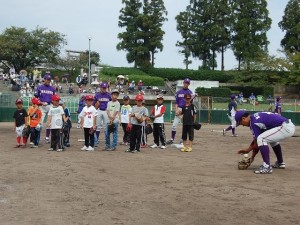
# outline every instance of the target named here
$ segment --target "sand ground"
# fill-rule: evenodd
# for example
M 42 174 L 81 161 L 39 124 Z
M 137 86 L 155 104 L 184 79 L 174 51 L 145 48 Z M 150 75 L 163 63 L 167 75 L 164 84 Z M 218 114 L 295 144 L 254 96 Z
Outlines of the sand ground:
M 294 137 L 282 142 L 283 153 L 287 168 L 283 170 L 273 170 L 273 174 L 263 175 L 255 175 L 252 170 L 263 163 L 259 154 L 248 170 L 240 171 L 236 168 L 241 156 L 237 154 L 237 150 L 248 146 L 251 140 L 251 135 L 248 128 L 241 127 L 237 130 L 239 137 L 224 136 L 219 132 L 211 132 L 212 128 L 219 131 L 225 127 L 218 125 L 204 125 L 196 134 L 193 152 L 189 153 L 183 153 L 169 145 L 166 150 L 145 148 L 138 154 L 125 153 L 126 146 L 119 146 L 116 152 L 107 152 L 101 151 L 104 145 L 104 134 L 100 135 L 101 146 L 94 152 L 81 152 L 82 142 L 76 141 L 84 135 L 81 130 L 73 128 L 71 132 L 71 147 L 64 152 L 47 152 L 48 144 L 41 144 L 38 149 L 14 149 L 15 135 L 12 128 L 12 123 L 0 123 L 0 130 L 1 145 L 0 150 L 0 225 L 7 225 L 72 225 L 103 225 L 115 224 L 120 225 L 134 224 L 141 225 L 165 225 L 194 225 L 201 224 L 221 225 L 228 224 L 233 225 L 246 224 L 265 225 L 300 224 L 300 154 L 299 150 L 300 142 L 300 137 Z M 169 136 L 171 126 L 167 124 L 165 133 Z M 149 135 L 149 144 L 153 143 L 153 136 Z M 275 162 L 275 156 L 271 151 L 271 160 Z M 123 133 L 120 128 L 119 141 Z M 297 127 L 297 133 L 300 134 L 300 127 Z M 42 139 L 45 134 L 43 130 Z

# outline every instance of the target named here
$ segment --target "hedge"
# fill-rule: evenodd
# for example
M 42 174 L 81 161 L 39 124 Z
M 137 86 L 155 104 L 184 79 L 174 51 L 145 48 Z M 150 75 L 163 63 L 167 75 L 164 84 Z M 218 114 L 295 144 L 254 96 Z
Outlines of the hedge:
M 198 95 L 199 96 L 203 96 L 220 97 L 226 97 L 230 96 L 231 92 L 232 91 L 228 88 L 205 88 L 197 87 L 195 91 Z
M 252 94 L 250 93 L 254 93 L 255 96 L 260 95 L 264 96 L 266 97 L 270 95 L 273 96 L 274 94 L 274 87 L 269 85 L 270 86 L 261 86 L 257 87 L 253 86 L 234 86 L 226 87 L 231 89 L 231 91 L 236 93 L 243 92 L 243 96 L 247 98 Z
M 135 68 L 119 67 L 106 67 L 101 70 L 101 74 L 113 76 L 124 75 L 135 75 L 139 74 L 142 75 L 146 75 L 146 73 L 141 70 Z
M 140 79 L 141 81 L 142 79 L 144 87 L 145 86 L 164 86 L 164 81 L 163 79 L 159 77 L 155 77 L 147 75 L 129 75 L 128 77 L 130 82 L 134 79 L 136 86 Z M 110 78 L 113 82 L 116 80 L 117 76 L 113 75 L 100 75 L 101 80 L 107 82 Z

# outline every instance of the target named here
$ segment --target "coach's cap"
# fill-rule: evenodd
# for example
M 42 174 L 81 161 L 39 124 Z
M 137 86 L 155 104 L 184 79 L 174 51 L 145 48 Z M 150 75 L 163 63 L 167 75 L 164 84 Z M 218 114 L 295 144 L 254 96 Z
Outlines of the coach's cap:
M 94 96 L 92 95 L 87 95 L 85 98 L 85 100 L 94 100 Z
M 184 95 L 185 100 L 186 99 L 191 99 L 191 94 L 187 93 Z
M 160 95 L 157 95 L 156 99 L 164 99 L 164 96 L 162 94 L 158 94 Z
M 235 99 L 236 97 L 236 95 L 235 94 L 231 94 L 230 97 L 231 99 Z
M 61 99 L 60 101 L 59 99 L 59 105 L 62 105 L 66 103 Z
M 52 95 L 52 99 L 51 97 L 52 101 L 59 101 L 60 99 L 60 97 L 59 96 L 55 94 L 56 95 Z
M 105 82 L 102 82 L 100 85 L 101 88 L 107 88 L 108 86 L 109 85 Z
M 235 117 L 236 122 L 236 126 L 238 126 L 242 118 L 246 112 L 244 110 L 240 110 L 236 112 Z
M 184 83 L 186 83 L 190 84 L 190 79 L 189 78 L 185 78 L 184 81 Z
M 23 101 L 21 99 L 17 99 L 15 102 L 15 104 L 23 104 Z
M 123 98 L 125 100 L 129 100 L 131 98 L 127 95 L 124 95 Z

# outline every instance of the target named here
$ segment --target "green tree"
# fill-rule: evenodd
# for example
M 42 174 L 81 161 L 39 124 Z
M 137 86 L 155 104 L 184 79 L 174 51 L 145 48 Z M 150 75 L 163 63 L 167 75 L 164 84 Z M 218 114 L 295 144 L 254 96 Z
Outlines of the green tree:
M 271 24 L 271 20 L 268 15 L 267 2 L 266 0 L 236 0 L 232 2 L 233 24 L 232 26 L 233 38 L 232 48 L 235 56 L 239 63 L 238 69 L 240 70 L 241 63 L 246 63 L 246 69 L 250 71 L 250 63 L 257 58 L 261 57 L 265 54 L 267 54 L 267 47 L 269 43 L 267 39 L 267 32 L 270 28 Z
M 32 68 L 43 63 L 51 63 L 55 61 L 60 52 L 62 45 L 66 44 L 65 35 L 52 31 L 48 31 L 44 28 L 37 27 L 34 31 L 27 31 L 26 28 L 12 27 L 4 30 L 4 31 L 0 36 L 0 62 L 4 65 L 8 67 L 14 67 L 16 71 L 20 71 L 21 69 Z
M 296 52 L 300 52 L 300 1 L 298 0 L 290 0 L 287 5 L 284 12 L 284 15 L 281 22 L 279 22 L 279 26 L 282 30 L 286 32 L 284 37 L 281 42 L 281 46 L 287 51 L 292 52 L 290 53 Z
M 100 61 L 100 54 L 98 52 L 92 51 L 90 53 L 90 59 L 91 65 L 94 64 L 97 66 L 99 65 Z M 89 52 L 87 49 L 86 51 L 80 54 L 79 59 L 80 59 L 79 62 L 81 66 L 88 65 L 89 53 Z

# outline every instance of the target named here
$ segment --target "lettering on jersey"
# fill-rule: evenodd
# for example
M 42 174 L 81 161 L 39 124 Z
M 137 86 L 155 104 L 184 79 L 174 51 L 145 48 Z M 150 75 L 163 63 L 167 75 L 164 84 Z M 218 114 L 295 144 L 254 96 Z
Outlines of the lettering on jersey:
M 180 98 L 184 98 L 184 94 L 178 94 L 177 97 Z
M 41 90 L 39 91 L 43 94 L 48 94 L 52 95 L 55 93 L 53 91 L 47 90 Z
M 100 102 L 109 102 L 110 101 L 109 98 L 102 98 L 98 99 Z
M 85 112 L 84 115 L 84 117 L 91 118 L 92 118 L 92 114 L 94 113 L 90 112 Z

